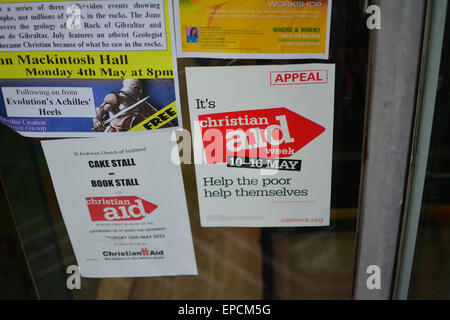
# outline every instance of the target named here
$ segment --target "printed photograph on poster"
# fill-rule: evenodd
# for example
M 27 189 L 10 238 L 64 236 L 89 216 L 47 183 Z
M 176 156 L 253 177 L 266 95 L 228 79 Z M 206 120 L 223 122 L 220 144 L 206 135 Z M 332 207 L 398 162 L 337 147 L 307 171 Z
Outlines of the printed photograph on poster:
M 186 67 L 187 84 L 201 225 L 207 227 L 229 226 L 234 227 L 279 227 L 302 226 L 308 227 L 329 225 L 330 215 L 335 66 L 331 64 L 304 64 L 298 65 L 211 67 Z
M 88 137 L 131 134 L 143 131 L 176 127 L 181 123 L 176 104 L 178 94 L 176 76 L 176 58 L 172 51 L 174 35 L 171 0 L 144 0 L 133 3 L 121 0 L 62 1 L 22 1 L 19 6 L 16 1 L 0 0 L 0 9 L 5 30 L 0 36 L 0 122 L 25 136 L 32 137 Z
M 332 0 L 299 1 L 295 0 L 282 1 L 254 0 L 243 1 L 235 0 L 174 0 L 174 6 L 177 53 L 177 57 L 233 58 L 272 59 L 328 59 L 332 4 Z
M 197 274 L 195 257 L 180 166 L 173 163 L 170 155 L 176 143 L 171 141 L 172 131 L 167 130 L 148 135 L 138 135 L 131 137 L 79 139 L 47 140 L 41 142 L 50 172 L 59 205 L 75 254 L 81 275 L 88 278 L 164 276 L 171 275 L 193 275 Z

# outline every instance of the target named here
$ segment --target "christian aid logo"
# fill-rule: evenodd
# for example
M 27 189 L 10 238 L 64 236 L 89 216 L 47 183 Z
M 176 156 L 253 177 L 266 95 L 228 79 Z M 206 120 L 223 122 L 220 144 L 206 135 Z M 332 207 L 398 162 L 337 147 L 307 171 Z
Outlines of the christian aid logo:
M 198 116 L 206 158 L 208 164 L 221 163 L 226 163 L 228 157 L 271 158 L 281 158 L 290 157 L 311 142 L 325 131 L 324 127 L 286 108 L 278 108 L 232 112 L 203 115 Z
M 92 221 L 113 221 L 136 220 L 140 220 L 144 218 L 154 211 L 158 206 L 136 196 L 117 196 L 113 197 L 90 197 L 85 199 L 89 210 Z

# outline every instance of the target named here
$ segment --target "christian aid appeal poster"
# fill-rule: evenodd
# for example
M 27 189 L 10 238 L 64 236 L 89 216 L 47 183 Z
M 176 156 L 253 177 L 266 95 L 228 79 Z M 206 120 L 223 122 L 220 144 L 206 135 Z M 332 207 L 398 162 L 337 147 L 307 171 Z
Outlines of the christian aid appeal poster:
M 138 135 L 131 138 L 107 138 L 52 140 L 42 142 L 58 201 L 75 253 L 82 277 L 134 277 L 197 274 L 196 264 L 184 191 L 180 166 L 173 163 L 170 155 L 176 143 L 171 141 L 171 131 L 159 131 L 149 135 Z
M 186 68 L 190 118 L 193 134 L 194 156 L 201 221 L 202 226 L 210 227 L 219 226 L 256 227 L 329 226 L 330 212 L 335 67 L 331 64 L 302 64 L 294 65 L 216 67 L 194 67 Z

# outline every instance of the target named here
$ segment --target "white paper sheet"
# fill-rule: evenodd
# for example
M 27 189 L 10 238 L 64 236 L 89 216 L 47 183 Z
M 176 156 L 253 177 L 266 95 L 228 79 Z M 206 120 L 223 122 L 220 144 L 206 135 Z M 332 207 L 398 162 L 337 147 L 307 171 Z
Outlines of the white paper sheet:
M 186 68 L 187 84 L 191 125 L 193 132 L 195 165 L 201 221 L 202 226 L 282 227 L 295 226 L 329 226 L 331 183 L 334 95 L 334 64 L 304 64 L 294 65 L 216 67 L 196 67 Z
M 196 264 L 180 166 L 172 163 L 171 154 L 175 142 L 170 141 L 171 132 L 161 131 L 153 134 L 114 139 L 104 138 L 58 140 L 41 141 L 43 147 L 62 214 L 75 252 L 81 275 L 85 277 L 134 277 L 197 274 Z

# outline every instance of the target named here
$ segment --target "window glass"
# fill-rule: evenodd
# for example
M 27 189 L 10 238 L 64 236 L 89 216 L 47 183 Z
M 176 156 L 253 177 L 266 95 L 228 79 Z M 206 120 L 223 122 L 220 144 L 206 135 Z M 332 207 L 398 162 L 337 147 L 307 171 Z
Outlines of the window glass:
M 450 134 L 450 129 L 448 125 L 448 120 L 450 116 L 450 74 L 449 51 L 450 34 L 449 11 L 447 8 L 447 22 L 444 37 L 438 86 L 430 147 L 424 189 L 421 212 L 414 259 L 410 285 L 409 297 L 413 299 L 448 299 L 450 295 L 450 198 L 450 142 L 448 138 Z
M 56 199 L 46 162 L 38 139 L 23 138 L 4 126 L 0 126 L 0 169 L 4 177 L 7 195 L 11 203 L 41 298 L 72 299 L 296 299 L 351 299 L 354 267 L 356 226 L 364 125 L 368 51 L 368 33 L 363 1 L 333 1 L 331 28 L 330 58 L 324 62 L 336 64 L 336 76 L 331 208 L 331 222 L 329 227 L 317 228 L 204 228 L 200 227 L 194 172 L 194 165 L 182 165 L 183 174 L 199 275 L 193 276 L 104 279 L 81 279 L 81 290 L 69 290 L 66 285 L 66 268 L 76 262 Z M 320 63 L 324 60 L 239 60 L 191 59 L 178 59 L 182 110 L 184 126 L 189 128 L 185 72 L 185 66 L 209 66 Z

